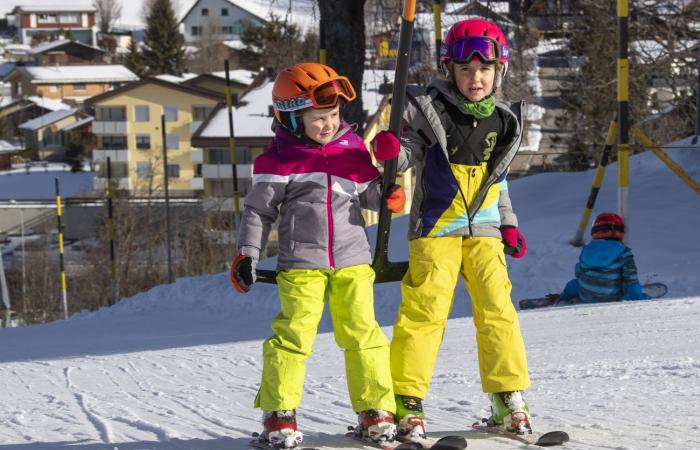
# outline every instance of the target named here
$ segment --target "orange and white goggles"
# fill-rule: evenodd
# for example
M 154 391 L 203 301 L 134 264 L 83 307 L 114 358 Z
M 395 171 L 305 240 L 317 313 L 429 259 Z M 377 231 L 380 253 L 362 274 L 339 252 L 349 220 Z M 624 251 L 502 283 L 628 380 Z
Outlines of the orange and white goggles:
M 330 108 L 337 105 L 340 96 L 349 102 L 356 98 L 355 90 L 349 80 L 345 77 L 339 77 L 316 86 L 306 94 L 284 99 L 274 98 L 275 106 L 278 111 L 287 112 L 294 111 L 311 107 L 319 109 L 322 108 Z

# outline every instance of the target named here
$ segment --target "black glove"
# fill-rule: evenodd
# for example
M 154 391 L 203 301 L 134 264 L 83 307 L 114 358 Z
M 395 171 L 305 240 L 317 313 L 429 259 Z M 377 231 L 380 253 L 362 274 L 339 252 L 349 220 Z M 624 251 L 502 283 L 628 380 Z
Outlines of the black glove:
M 237 255 L 233 262 L 230 269 L 230 278 L 233 285 L 236 290 L 241 293 L 245 293 L 249 291 L 255 281 L 255 263 L 251 257 L 244 255 Z

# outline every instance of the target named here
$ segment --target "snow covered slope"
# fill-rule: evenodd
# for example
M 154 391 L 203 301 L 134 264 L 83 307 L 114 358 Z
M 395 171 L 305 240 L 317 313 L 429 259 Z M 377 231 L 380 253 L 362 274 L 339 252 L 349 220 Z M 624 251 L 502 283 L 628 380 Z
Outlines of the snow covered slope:
M 69 320 L 38 326 L 0 330 L 0 450 L 197 449 L 243 450 L 251 432 L 259 430 L 259 411 L 252 408 L 261 370 L 261 341 L 270 334 L 269 322 L 278 309 L 274 286 L 258 284 L 245 297 L 233 292 L 224 273 L 183 279 L 124 300 L 112 308 L 76 315 Z M 662 300 L 527 311 L 520 314 L 533 384 L 527 395 L 536 429 L 564 429 L 572 437 L 568 449 L 700 449 L 700 347 L 700 281 L 698 277 L 700 262 L 700 198 L 649 153 L 632 158 L 630 198 L 632 245 L 643 281 L 666 281 L 670 293 Z M 573 174 L 540 174 L 510 183 L 511 195 L 530 249 L 524 260 L 510 260 L 514 299 L 558 291 L 572 274 L 579 249 L 568 246 L 588 195 L 593 171 Z M 487 413 L 488 402 L 480 387 L 473 328 L 467 295 L 460 283 L 425 408 L 432 431 L 467 430 L 472 422 Z M 318 443 L 333 443 L 331 436 L 355 421 L 347 396 L 342 355 L 334 343 L 328 316 L 322 321 L 314 355 L 310 358 L 303 402 L 299 412 L 300 426 Z M 400 298 L 398 283 L 376 285 L 377 318 L 389 337 Z M 700 149 L 669 151 L 695 179 L 700 179 Z M 393 222 L 391 259 L 405 259 L 406 220 L 402 218 Z M 596 212 L 615 209 L 615 166 L 609 168 Z M 468 432 L 470 449 L 513 449 L 519 445 L 499 438 L 481 439 Z

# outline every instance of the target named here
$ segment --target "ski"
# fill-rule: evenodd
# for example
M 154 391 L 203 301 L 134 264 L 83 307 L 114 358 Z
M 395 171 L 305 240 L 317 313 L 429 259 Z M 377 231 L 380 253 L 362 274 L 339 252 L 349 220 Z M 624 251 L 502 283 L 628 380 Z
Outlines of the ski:
M 276 447 L 264 441 L 258 439 L 254 439 L 249 442 L 249 446 L 253 448 L 265 450 L 280 450 L 285 448 L 283 447 Z M 298 446 L 293 448 L 296 450 L 322 450 L 315 447 L 310 447 Z
M 477 422 L 472 425 L 472 428 L 481 432 L 503 436 L 526 444 L 540 446 L 544 447 L 561 445 L 569 441 L 569 437 L 567 433 L 562 431 L 553 431 L 542 433 L 536 432 L 532 432 L 528 434 L 519 434 L 507 431 L 500 427 L 487 425 L 483 422 Z
M 518 303 L 520 310 L 534 309 L 552 306 L 567 306 L 581 303 L 578 299 L 562 300 L 555 298 L 541 297 L 543 298 L 532 298 L 520 300 Z M 642 291 L 654 299 L 662 297 L 668 292 L 668 287 L 663 283 L 655 282 L 642 285 Z
M 364 438 L 353 431 L 349 431 L 345 436 L 355 441 L 360 442 L 367 446 L 378 448 L 382 450 L 423 450 L 422 444 L 415 442 L 402 442 L 397 440 L 378 443 Z
M 421 448 L 425 450 L 464 450 L 467 446 L 467 441 L 463 436 L 450 435 L 439 438 L 433 438 L 429 437 L 421 438 L 413 438 L 397 437 L 397 440 L 406 443 L 412 442 L 420 444 Z

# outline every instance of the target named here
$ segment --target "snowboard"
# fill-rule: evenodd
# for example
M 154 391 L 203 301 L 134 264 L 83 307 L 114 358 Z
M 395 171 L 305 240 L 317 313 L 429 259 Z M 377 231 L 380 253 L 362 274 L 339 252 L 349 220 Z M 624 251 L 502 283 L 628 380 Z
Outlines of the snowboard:
M 532 298 L 520 300 L 519 305 L 520 310 L 532 309 L 553 306 L 565 306 L 581 303 L 576 299 L 562 300 L 550 299 L 546 297 L 540 298 Z M 652 298 L 659 298 L 664 296 L 668 292 L 668 288 L 665 284 L 657 282 L 649 283 L 642 285 L 642 291 Z
M 493 434 L 505 437 L 527 444 L 545 447 L 562 445 L 570 440 L 567 433 L 563 431 L 551 431 L 542 433 L 538 432 L 534 432 L 527 434 L 519 434 L 506 431 L 500 427 L 490 426 L 483 422 L 476 422 L 471 426 L 476 430 L 485 433 Z

